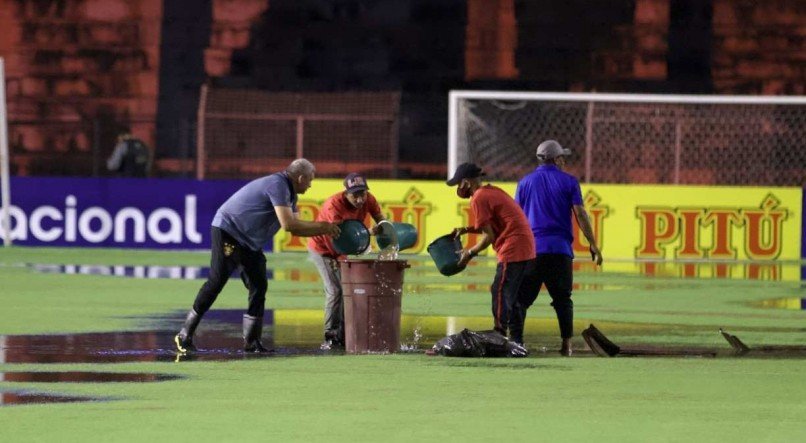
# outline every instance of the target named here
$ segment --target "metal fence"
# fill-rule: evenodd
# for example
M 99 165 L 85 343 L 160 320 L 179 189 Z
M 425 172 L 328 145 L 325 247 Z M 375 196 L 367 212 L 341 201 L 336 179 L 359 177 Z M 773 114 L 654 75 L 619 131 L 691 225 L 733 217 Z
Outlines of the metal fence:
M 283 168 L 294 158 L 305 157 L 315 162 L 319 174 L 326 175 L 338 175 L 357 171 L 377 177 L 395 177 L 398 169 L 398 119 L 400 96 L 399 92 L 304 93 L 270 92 L 254 90 L 215 89 L 204 86 L 202 90 L 198 116 L 196 170 L 196 178 L 239 178 L 263 175 Z

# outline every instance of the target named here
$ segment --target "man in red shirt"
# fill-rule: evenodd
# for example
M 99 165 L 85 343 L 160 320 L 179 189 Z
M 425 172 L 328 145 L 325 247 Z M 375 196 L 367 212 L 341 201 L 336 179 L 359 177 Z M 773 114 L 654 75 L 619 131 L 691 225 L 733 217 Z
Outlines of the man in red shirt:
M 308 242 L 308 248 L 311 259 L 316 266 L 323 280 L 326 298 L 325 306 L 324 329 L 325 340 L 321 347 L 325 349 L 330 349 L 335 346 L 339 347 L 344 345 L 344 321 L 343 298 L 338 260 L 340 255 L 334 248 L 331 237 L 327 236 L 316 236 L 310 238 Z M 357 173 L 351 173 L 344 180 L 345 191 L 336 194 L 328 198 L 324 203 L 315 221 L 338 224 L 345 220 L 354 219 L 364 222 L 369 214 L 376 223 L 384 220 L 379 204 L 373 195 L 368 192 L 368 186 L 365 179 Z M 377 234 L 377 225 L 370 230 L 371 234 Z
M 479 166 L 471 163 L 462 163 L 457 169 L 453 177 L 446 182 L 450 186 L 457 186 L 457 195 L 464 199 L 470 198 L 470 207 L 476 223 L 472 226 L 455 228 L 454 235 L 469 233 L 481 234 L 480 243 L 462 249 L 459 265 L 464 266 L 492 243 L 498 259 L 495 277 L 491 286 L 493 316 L 495 330 L 505 335 L 509 332 L 509 339 L 523 344 L 523 320 L 518 303 L 519 297 L 524 297 L 529 288 L 527 281 L 529 275 L 535 272 L 535 249 L 534 238 L 528 221 L 524 213 L 511 196 L 501 189 L 489 184 L 482 186 L 481 179 L 484 174 Z

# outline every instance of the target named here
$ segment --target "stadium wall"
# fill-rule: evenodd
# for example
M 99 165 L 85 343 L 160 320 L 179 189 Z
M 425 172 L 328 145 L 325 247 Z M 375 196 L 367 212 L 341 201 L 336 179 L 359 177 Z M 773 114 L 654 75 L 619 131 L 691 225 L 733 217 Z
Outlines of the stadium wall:
M 588 185 L 582 187 L 583 197 L 605 256 L 610 259 L 683 260 L 799 260 L 806 252 L 806 233 L 803 226 L 804 189 L 798 188 L 674 186 Z M 166 180 L 13 177 L 11 182 L 12 196 L 12 239 L 20 245 L 186 249 L 205 249 L 209 247 L 209 226 L 216 208 L 246 182 L 239 180 Z M 473 223 L 467 200 L 461 200 L 443 182 L 419 181 L 371 180 L 371 189 L 389 219 L 414 224 L 420 233 L 419 242 L 408 252 L 425 253 L 428 242 L 458 227 Z M 299 199 L 300 218 L 314 219 L 324 200 L 342 189 L 341 179 L 317 179 L 312 188 Z M 280 231 L 271 248 L 278 251 L 305 251 L 305 240 Z M 573 248 L 579 256 L 587 255 L 587 245 L 578 234 Z M 516 183 L 504 183 L 499 186 L 514 194 Z

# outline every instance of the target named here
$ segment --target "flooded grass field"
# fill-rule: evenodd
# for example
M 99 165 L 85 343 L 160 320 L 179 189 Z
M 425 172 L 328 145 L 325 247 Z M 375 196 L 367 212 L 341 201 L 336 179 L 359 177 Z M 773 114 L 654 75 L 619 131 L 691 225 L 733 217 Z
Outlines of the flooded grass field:
M 196 332 L 197 354 L 177 355 L 172 340 L 207 273 L 207 254 L 14 248 L 0 252 L 0 407 L 0 424 L 20 439 L 69 437 L 67 441 L 93 437 L 92 428 L 103 430 L 111 440 L 224 438 L 230 428 L 249 420 L 271 426 L 277 439 L 379 439 L 502 436 L 483 425 L 491 420 L 516 420 L 503 434 L 511 437 L 562 436 L 609 441 L 601 436 L 602 428 L 615 433 L 629 425 L 638 440 L 654 440 L 659 425 L 675 436 L 717 441 L 723 438 L 700 438 L 715 427 L 731 429 L 720 435 L 794 441 L 806 434 L 798 419 L 806 410 L 806 387 L 800 382 L 806 347 L 806 294 L 801 263 L 613 262 L 598 270 L 583 262 L 576 265 L 574 285 L 576 352 L 571 359 L 559 357 L 557 324 L 545 293 L 528 313 L 525 341 L 531 355 L 524 359 L 478 359 L 429 357 L 424 354 L 437 340 L 465 329 L 484 330 L 492 328 L 489 288 L 496 263 L 483 259 L 452 279 L 439 275 L 426 257 L 403 256 L 412 266 L 405 273 L 399 354 L 356 356 L 337 350 L 321 350 L 323 293 L 317 272 L 304 254 L 269 254 L 264 344 L 273 351 L 259 356 L 241 352 L 241 317 L 246 306 L 246 290 L 235 274 Z M 598 358 L 579 334 L 592 323 L 621 349 L 615 358 Z M 190 431 L 163 426 L 161 432 L 140 429 L 136 423 L 161 415 L 198 424 Z M 31 426 L 44 415 L 71 431 L 65 434 Z M 739 354 L 719 329 L 740 338 L 750 351 Z M 519 412 L 491 411 L 505 398 L 520 405 Z M 472 416 L 474 423 L 452 430 L 444 424 Z M 601 425 L 567 429 L 582 416 Z M 314 428 L 303 425 L 315 416 L 321 425 Z M 260 439 L 262 427 L 245 433 Z M 407 421 L 421 424 L 413 432 Z

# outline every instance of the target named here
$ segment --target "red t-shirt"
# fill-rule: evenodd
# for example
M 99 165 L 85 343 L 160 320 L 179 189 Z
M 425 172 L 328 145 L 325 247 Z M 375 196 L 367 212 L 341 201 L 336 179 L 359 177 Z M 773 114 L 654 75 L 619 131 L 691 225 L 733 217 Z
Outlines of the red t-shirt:
M 315 221 L 324 221 L 334 223 L 340 223 L 345 220 L 352 219 L 356 219 L 366 223 L 367 214 L 374 217 L 382 215 L 380 206 L 374 196 L 368 192 L 366 201 L 360 209 L 355 207 L 348 201 L 343 191 L 328 198 L 324 203 Z M 341 256 L 333 247 L 332 240 L 329 236 L 315 236 L 308 239 L 308 247 L 319 254 L 334 258 Z
M 535 241 L 528 221 L 522 210 L 510 195 L 501 189 L 491 185 L 485 185 L 475 191 L 470 202 L 475 219 L 475 228 L 480 228 L 485 225 L 490 225 L 495 235 L 493 247 L 497 254 L 499 262 L 514 262 L 523 261 L 535 258 Z

